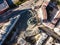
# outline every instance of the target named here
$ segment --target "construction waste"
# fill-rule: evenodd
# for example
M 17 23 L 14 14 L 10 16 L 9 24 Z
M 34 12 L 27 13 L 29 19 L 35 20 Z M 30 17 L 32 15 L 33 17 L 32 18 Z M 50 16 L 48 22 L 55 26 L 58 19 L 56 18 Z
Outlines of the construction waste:
M 60 45 L 60 10 L 57 6 L 57 3 L 55 1 L 53 2 L 50 0 L 41 0 L 43 1 L 39 0 L 35 0 L 34 4 L 33 5 L 32 7 L 31 5 L 31 9 L 24 10 L 21 12 L 19 12 L 19 14 L 14 13 L 14 16 L 9 18 L 10 19 L 6 22 L 4 22 L 4 21 L 0 23 L 0 45 L 2 45 L 4 43 L 7 45 Z M 17 0 L 13 0 L 14 4 L 18 5 L 15 3 L 20 1 L 19 0 L 15 1 Z M 10 34 L 12 30 L 15 30 L 12 32 L 13 34 L 12 33 L 10 38 L 10 35 L 8 34 Z M 39 3 L 40 1 L 41 3 L 42 4 Z M 5 41 L 6 39 L 6 43 Z

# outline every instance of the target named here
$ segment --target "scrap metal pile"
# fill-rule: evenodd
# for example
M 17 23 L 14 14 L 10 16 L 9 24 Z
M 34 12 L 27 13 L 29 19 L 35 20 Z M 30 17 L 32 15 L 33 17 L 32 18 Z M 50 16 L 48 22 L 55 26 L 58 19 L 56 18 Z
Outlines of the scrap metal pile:
M 19 28 L 18 28 L 19 31 L 18 32 L 20 31 L 20 32 L 19 36 L 17 36 L 13 38 L 16 38 L 17 37 L 17 41 L 16 39 L 17 43 L 16 41 L 15 44 L 11 43 L 13 44 L 7 43 L 10 45 L 60 45 L 60 10 L 57 6 L 56 2 L 52 2 L 51 0 L 39 0 L 35 1 L 36 3 L 31 4 L 33 5 L 31 9 L 31 10 L 25 10 L 27 11 L 22 13 L 24 14 L 22 16 L 18 15 L 17 16 L 12 18 L 7 22 L 3 24 L 4 23 L 0 23 L 3 25 L 0 25 L 0 38 L 1 36 L 0 40 L 3 41 L 4 41 L 5 37 L 6 39 L 5 34 L 7 34 L 6 37 L 8 35 L 10 29 L 11 31 L 13 26 L 14 27 L 16 23 L 18 19 L 22 21 L 19 22 L 18 20 L 18 22 L 22 24 L 23 22 L 23 25 L 18 24 L 19 26 L 16 26 L 19 27 L 20 26 L 21 27 Z M 26 28 L 24 27 L 26 22 L 27 25 Z M 28 19 L 26 17 L 25 16 L 29 17 L 28 18 Z M 28 20 L 26 21 L 25 22 L 26 19 Z M 21 29 L 23 30 L 20 29 L 20 28 L 23 28 Z M 29 13 L 27 12 L 29 11 Z M 8 33 L 6 33 L 7 31 Z M 25 18 L 22 18 L 23 17 Z M 1 42 L 0 44 L 1 45 Z

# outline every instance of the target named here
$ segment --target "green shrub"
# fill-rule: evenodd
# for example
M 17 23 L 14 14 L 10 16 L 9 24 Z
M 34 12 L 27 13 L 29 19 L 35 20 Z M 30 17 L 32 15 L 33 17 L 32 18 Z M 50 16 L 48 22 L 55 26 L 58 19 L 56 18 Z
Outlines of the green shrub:
M 60 5 L 60 0 L 57 0 L 57 4 Z
M 17 0 L 19 1 L 15 1 L 14 4 L 17 6 L 25 2 L 26 1 L 28 0 Z
M 18 0 L 20 1 L 15 4 L 17 6 L 25 2 L 26 1 L 28 0 Z

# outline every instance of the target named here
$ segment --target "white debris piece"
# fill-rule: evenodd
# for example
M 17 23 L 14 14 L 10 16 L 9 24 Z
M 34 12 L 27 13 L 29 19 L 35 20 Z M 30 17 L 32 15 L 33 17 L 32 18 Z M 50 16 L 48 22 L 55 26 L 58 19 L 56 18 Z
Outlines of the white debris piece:
M 34 37 L 36 41 L 39 40 L 39 39 L 41 35 L 42 34 L 38 34 Z
M 22 45 L 30 45 L 30 43 L 26 42 L 23 38 L 19 38 L 17 42 L 17 44 Z
M 55 40 L 51 37 L 50 36 L 45 45 L 52 45 L 53 44 L 53 40 Z
M 28 36 L 33 36 L 40 33 L 40 31 L 37 26 L 35 27 L 30 30 L 26 30 L 25 34 L 26 38 Z
M 25 45 L 26 43 L 26 41 L 24 39 L 20 38 L 19 38 L 17 43 L 21 45 Z
M 39 39 L 36 43 L 36 45 L 42 45 L 42 44 L 48 36 L 49 35 L 47 35 L 44 33 L 43 32 Z
M 60 45 L 60 43 L 55 43 L 55 45 Z
M 54 32 L 60 36 L 60 29 L 58 28 L 54 28 Z

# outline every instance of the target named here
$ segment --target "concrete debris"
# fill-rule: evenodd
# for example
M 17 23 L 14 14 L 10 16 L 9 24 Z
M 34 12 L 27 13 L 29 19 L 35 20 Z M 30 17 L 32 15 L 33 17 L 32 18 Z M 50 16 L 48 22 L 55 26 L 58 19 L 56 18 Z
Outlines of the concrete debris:
M 46 23 L 43 22 L 43 25 L 51 29 L 52 29 L 56 26 L 53 24 L 48 22 Z
M 38 35 L 34 36 L 34 38 L 36 41 L 40 39 L 38 38 L 42 35 L 40 34 L 36 34 Z
M 32 36 L 36 35 L 40 33 L 40 31 L 37 26 L 35 27 L 30 30 L 26 30 L 25 35 L 26 36 Z
M 38 41 L 37 39 L 36 45 L 42 45 L 42 44 L 48 36 L 49 35 L 47 35 L 44 33 L 42 33 L 42 34 L 39 39 Z
M 54 32 L 57 33 L 60 37 L 60 29 L 58 28 L 54 28 Z
M 30 44 L 23 39 L 24 38 L 19 38 L 17 42 L 17 45 L 32 45 Z
M 54 29 L 54 32 L 60 36 L 60 21 L 59 21 Z
M 55 45 L 60 45 L 60 43 L 55 43 Z
M 49 38 L 46 43 L 45 45 L 52 45 L 54 40 L 52 37 L 49 37 Z
M 49 0 L 29 0 L 24 3 L 15 8 L 10 10 L 9 8 L 10 11 L 8 11 L 4 14 L 0 16 L 1 17 L 0 20 L 1 20 L 0 23 L 0 45 L 60 45 L 60 10 L 57 6 L 57 3 L 55 1 Z M 7 0 L 7 3 L 6 0 L 2 3 L 0 1 L 0 12 L 2 12 L 4 10 L 8 9 L 9 7 L 8 3 L 11 2 Z M 15 3 L 21 1 L 19 0 L 15 1 L 17 0 L 10 0 L 15 4 L 17 4 Z M 6 5 L 4 8 L 4 3 Z M 17 3 L 18 4 L 20 3 Z

